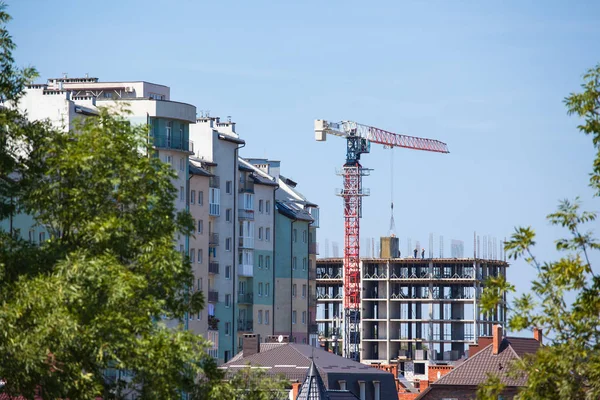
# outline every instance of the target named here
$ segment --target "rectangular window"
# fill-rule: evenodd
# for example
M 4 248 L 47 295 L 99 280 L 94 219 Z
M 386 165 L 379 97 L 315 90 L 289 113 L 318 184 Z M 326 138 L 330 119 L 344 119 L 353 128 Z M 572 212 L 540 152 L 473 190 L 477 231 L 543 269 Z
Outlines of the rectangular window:
M 258 312 L 258 324 L 262 324 L 263 316 L 263 312 L 264 311 L 260 310 Z
M 297 314 L 296 310 L 293 310 L 292 313 L 292 324 L 296 324 L 297 318 Z
M 189 256 L 190 261 L 193 263 L 195 260 L 195 249 L 190 249 Z
M 184 193 L 185 195 L 184 188 L 182 185 L 180 188 L 180 201 L 184 201 L 185 198 Z
M 184 158 L 180 158 L 180 171 L 184 171 L 185 160 Z
M 261 227 L 259 227 L 258 232 L 258 240 L 263 240 L 263 228 Z
M 306 324 L 306 311 L 302 311 L 302 324 Z
M 33 229 L 29 231 L 29 242 L 32 243 L 34 242 L 35 238 L 35 229 L 34 231 Z
M 244 193 L 243 202 L 242 207 L 243 205 L 243 209 L 248 210 L 253 210 L 253 194 L 249 193 Z
M 293 257 L 292 262 L 292 269 L 295 270 L 297 269 L 297 258 L 295 257 Z
M 203 249 L 198 249 L 198 260 L 197 260 L 199 264 L 202 264 L 203 262 Z
M 226 322 L 225 325 L 225 335 L 229 336 L 230 334 L 230 322 Z M 228 353 L 228 351 L 224 352 L 227 353 Z
M 264 324 L 268 325 L 269 323 L 270 312 L 269 310 L 265 310 L 265 313 Z
M 266 269 L 270 269 L 271 265 L 271 258 L 270 256 L 266 256 L 265 263 L 265 265 Z
M 258 205 L 258 209 L 259 213 L 263 213 L 263 201 L 264 200 L 260 199 Z
M 296 297 L 297 293 L 297 285 L 295 284 L 293 284 L 292 289 L 292 296 L 295 297 Z
M 297 230 L 295 229 L 293 229 L 293 234 L 292 239 L 295 244 L 297 241 Z
M 244 281 L 240 281 L 238 285 L 238 292 L 240 295 L 244 295 L 245 294 L 246 282 Z
M 198 220 L 198 232 L 199 234 L 203 234 L 203 220 Z
M 201 206 L 203 205 L 203 191 L 199 191 L 198 194 L 198 205 Z
M 270 294 L 270 283 L 266 283 L 265 286 L 265 297 L 268 297 Z
M 302 267 L 303 271 L 306 271 L 307 263 L 307 259 L 305 258 L 303 258 Z
M 195 204 L 196 191 L 195 190 L 191 190 L 190 195 L 190 204 Z
M 198 278 L 197 281 L 197 291 L 201 291 L 203 286 L 203 278 Z
M 271 210 L 270 209 L 271 204 L 269 200 L 267 200 L 265 204 L 265 210 L 266 214 L 270 214 Z
M 225 268 L 225 278 L 227 279 L 231 279 L 231 266 L 229 265 L 228 264 Z
M 232 249 L 231 247 L 232 243 L 232 239 L 230 238 L 226 238 L 225 243 L 225 250 L 227 251 L 231 251 Z
M 231 294 L 226 294 L 225 297 L 225 307 L 230 308 L 231 306 Z
M 231 194 L 232 192 L 232 181 L 226 181 L 226 192 L 227 194 Z
M 258 296 L 262 296 L 263 290 L 263 284 L 262 282 L 258 284 Z
M 263 267 L 263 255 L 259 255 L 258 260 L 258 265 L 259 269 L 262 269 Z
M 226 221 L 227 222 L 231 222 L 232 220 L 232 209 L 226 209 L 226 215 L 225 213 L 226 219 L 225 217 Z
M 302 298 L 306 298 L 306 292 L 307 286 L 308 285 L 304 284 L 302 286 Z
M 166 158 L 166 162 L 171 165 L 172 165 L 173 161 L 172 163 L 172 156 L 168 155 Z M 168 127 L 167 129 L 169 129 Z
M 271 235 L 270 236 L 271 231 L 270 233 L 270 228 L 267 227 L 265 230 L 265 239 L 266 241 L 270 241 L 270 237 Z
M 42 244 L 45 240 L 45 232 L 40 232 L 39 235 L 39 243 Z
M 303 230 L 303 243 L 307 243 L 307 231 L 305 230 Z

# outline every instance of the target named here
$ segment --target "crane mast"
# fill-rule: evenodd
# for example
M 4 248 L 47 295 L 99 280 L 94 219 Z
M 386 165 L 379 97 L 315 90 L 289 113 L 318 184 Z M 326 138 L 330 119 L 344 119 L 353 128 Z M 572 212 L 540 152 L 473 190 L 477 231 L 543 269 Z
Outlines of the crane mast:
M 343 199 L 345 228 L 344 245 L 344 356 L 358 361 L 360 357 L 360 326 L 361 294 L 360 259 L 360 219 L 362 215 L 362 197 L 369 194 L 368 189 L 363 188 L 362 177 L 369 175 L 371 170 L 362 167 L 360 160 L 361 154 L 370 153 L 370 143 L 376 143 L 391 147 L 398 147 L 443 153 L 449 152 L 446 144 L 437 140 L 401 135 L 351 121 L 344 121 L 336 123 L 320 120 L 315 120 L 315 135 L 317 141 L 325 141 L 328 134 L 345 138 L 347 142 L 346 161 L 339 173 L 343 180 L 343 188 L 336 193 Z

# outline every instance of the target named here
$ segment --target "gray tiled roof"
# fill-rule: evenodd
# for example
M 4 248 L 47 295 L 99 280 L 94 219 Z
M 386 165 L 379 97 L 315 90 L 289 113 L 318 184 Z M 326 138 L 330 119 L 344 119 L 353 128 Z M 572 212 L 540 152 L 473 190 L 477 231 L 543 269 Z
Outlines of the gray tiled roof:
M 327 390 L 319 373 L 317 372 L 314 361 L 312 361 L 309 370 L 305 379 L 299 389 L 298 395 L 296 400 L 328 400 Z
M 327 393 L 328 395 L 330 400 L 357 400 L 360 398 L 356 396 L 351 392 L 347 390 L 328 390 Z
M 498 376 L 503 384 L 510 386 L 525 386 L 527 377 L 523 375 L 517 378 L 507 376 L 506 371 L 508 370 L 510 363 L 528 353 L 535 353 L 539 347 L 539 343 L 535 339 L 519 338 L 504 338 L 497 355 L 493 355 L 493 344 L 489 345 L 464 362 L 453 370 L 430 385 L 432 388 L 439 385 L 450 385 L 473 386 L 485 381 L 488 379 L 488 372 Z

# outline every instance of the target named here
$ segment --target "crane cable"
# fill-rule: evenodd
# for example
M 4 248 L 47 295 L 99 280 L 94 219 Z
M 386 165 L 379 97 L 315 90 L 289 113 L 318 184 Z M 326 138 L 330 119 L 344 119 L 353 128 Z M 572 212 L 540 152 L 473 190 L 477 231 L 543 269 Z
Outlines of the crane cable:
M 394 212 L 393 208 L 394 208 L 393 200 L 394 194 L 394 175 L 393 152 L 393 147 L 390 146 L 390 166 L 391 174 L 390 172 L 391 182 L 391 213 L 389 233 L 390 236 L 395 236 L 395 229 Z

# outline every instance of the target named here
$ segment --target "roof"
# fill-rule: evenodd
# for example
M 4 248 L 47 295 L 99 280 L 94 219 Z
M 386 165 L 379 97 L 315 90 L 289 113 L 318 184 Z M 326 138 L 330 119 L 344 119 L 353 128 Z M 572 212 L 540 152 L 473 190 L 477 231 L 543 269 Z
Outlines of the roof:
M 284 201 L 276 201 L 277 210 L 282 214 L 289 218 L 293 219 L 306 221 L 313 222 L 314 220 L 309 212 L 298 206 L 297 203 L 291 202 L 282 202 Z
M 488 374 L 493 374 L 498 376 L 503 384 L 507 386 L 514 387 L 525 386 L 527 378 L 525 375 L 514 378 L 507 376 L 506 372 L 511 362 L 520 359 L 523 355 L 535 353 L 540 345 L 537 340 L 529 338 L 519 338 L 507 337 L 502 340 L 498 355 L 493 355 L 493 343 L 487 346 L 455 368 L 450 372 L 431 384 L 428 390 L 421 393 L 417 399 L 422 399 L 426 393 L 432 390 L 437 386 L 475 386 L 488 379 Z
M 219 139 L 232 142 L 238 144 L 245 144 L 245 141 L 241 139 L 228 135 L 220 133 L 219 132 L 218 137 Z
M 256 184 L 260 184 L 272 186 L 278 186 L 277 182 L 275 182 L 275 181 L 262 176 L 255 173 L 254 172 L 251 176 L 251 177 L 254 181 Z
M 275 342 L 271 342 L 269 343 L 260 343 L 260 353 L 265 352 L 273 349 L 280 346 L 285 345 L 285 343 Z M 239 360 L 243 358 L 243 351 L 241 351 L 238 353 L 228 361 L 228 363 L 232 363 Z
M 189 166 L 189 173 L 193 175 L 210 177 L 214 175 L 209 172 L 209 171 L 203 168 L 201 163 L 199 162 L 195 162 L 194 160 L 190 159 Z
M 298 395 L 296 400 L 328 400 L 329 398 L 326 388 L 320 375 L 317 371 L 314 361 L 312 361 L 309 369 L 305 379 L 299 389 Z
M 329 390 L 328 389 L 327 394 L 330 400 L 357 400 L 360 398 L 356 396 L 351 392 L 347 390 Z

